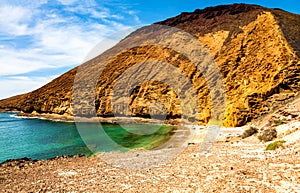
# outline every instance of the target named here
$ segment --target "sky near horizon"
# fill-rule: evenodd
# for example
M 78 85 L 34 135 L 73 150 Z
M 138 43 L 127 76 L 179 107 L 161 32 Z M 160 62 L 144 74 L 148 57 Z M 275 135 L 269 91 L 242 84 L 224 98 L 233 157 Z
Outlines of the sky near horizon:
M 83 62 L 90 51 L 100 42 L 112 36 L 110 35 L 121 31 L 123 35 L 116 39 L 110 44 L 103 46 L 104 50 L 109 47 L 138 26 L 142 26 L 166 19 L 177 15 L 183 12 L 191 12 L 198 8 L 202 9 L 208 6 L 213 6 L 223 4 L 241 3 L 256 4 L 267 7 L 274 8 L 280 8 L 290 12 L 300 14 L 300 3 L 295 0 L 288 1 L 276 0 L 255 0 L 247 1 L 213 0 L 209 1 L 197 0 L 184 1 L 156 0 L 149 1 L 141 0 L 86 0 L 82 1 L 78 0 L 33 0 L 29 1 L 19 0 L 0 0 L 0 99 L 31 91 L 40 87 L 65 72 Z

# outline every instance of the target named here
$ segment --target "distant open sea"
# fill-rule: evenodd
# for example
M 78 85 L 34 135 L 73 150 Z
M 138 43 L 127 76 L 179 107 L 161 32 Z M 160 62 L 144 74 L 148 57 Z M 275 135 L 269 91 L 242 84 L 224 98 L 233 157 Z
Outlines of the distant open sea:
M 90 123 L 84 125 L 86 132 L 85 138 L 95 143 L 86 145 L 82 139 L 76 127 L 75 123 L 69 122 L 62 122 L 29 118 L 24 118 L 16 117 L 14 113 L 0 113 L 0 163 L 9 159 L 16 159 L 26 157 L 33 159 L 45 159 L 62 155 L 72 155 L 81 154 L 90 155 L 98 151 L 105 152 L 114 151 L 110 144 L 100 143 L 108 137 L 116 143 L 129 149 L 136 148 L 142 148 L 150 149 L 168 140 L 173 133 L 174 127 L 162 125 L 159 125 L 159 129 L 152 134 L 146 135 L 141 135 L 130 133 L 117 124 L 102 124 L 103 129 L 105 132 L 100 136 L 95 136 L 95 130 L 99 129 L 96 124 Z M 151 127 L 151 124 L 132 124 L 125 127 L 131 127 L 134 131 L 144 127 Z

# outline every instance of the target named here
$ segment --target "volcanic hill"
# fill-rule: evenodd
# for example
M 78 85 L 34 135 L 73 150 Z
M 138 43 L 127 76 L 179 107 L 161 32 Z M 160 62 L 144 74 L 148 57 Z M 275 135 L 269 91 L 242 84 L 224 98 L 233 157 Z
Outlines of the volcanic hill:
M 263 115 L 270 113 L 298 96 L 300 89 L 300 32 L 299 27 L 300 15 L 289 13 L 283 10 L 266 8 L 256 5 L 234 4 L 206 8 L 202 10 L 198 9 L 191 13 L 184 12 L 175 17 L 156 23 L 156 25 L 175 27 L 188 33 L 201 42 L 212 57 L 221 72 L 222 80 L 226 93 L 226 102 L 223 122 L 224 126 L 241 126 Z M 127 70 L 136 64 L 149 60 L 170 63 L 188 77 L 197 95 L 199 113 L 195 114 L 194 120 L 205 125 L 212 116 L 212 102 L 209 87 L 202 73 L 198 73 L 191 60 L 179 53 L 166 47 L 162 47 L 150 45 L 143 45 L 126 50 L 122 50 L 108 62 L 107 66 L 99 76 L 95 84 L 96 88 L 92 99 L 88 99 L 87 103 L 91 103 L 99 117 L 113 117 L 112 100 L 112 90 L 117 79 Z M 16 96 L 0 101 L 0 110 L 5 111 L 17 110 L 25 114 L 43 115 L 48 114 L 67 116 L 73 116 L 72 97 L 75 76 L 80 77 L 78 81 L 86 82 L 89 78 L 88 74 L 95 71 L 97 64 L 101 63 L 103 58 L 101 55 L 84 64 L 69 71 L 41 88 L 26 94 Z M 180 118 L 182 114 L 182 106 L 179 95 L 171 86 L 158 81 L 146 81 L 136 86 L 129 96 L 130 114 L 135 117 L 149 117 L 151 104 L 158 100 L 164 106 L 168 119 Z M 147 28 L 142 28 L 133 33 L 116 45 L 116 47 L 148 34 Z M 164 71 L 166 76 L 174 72 Z M 176 38 L 169 40 L 174 42 Z

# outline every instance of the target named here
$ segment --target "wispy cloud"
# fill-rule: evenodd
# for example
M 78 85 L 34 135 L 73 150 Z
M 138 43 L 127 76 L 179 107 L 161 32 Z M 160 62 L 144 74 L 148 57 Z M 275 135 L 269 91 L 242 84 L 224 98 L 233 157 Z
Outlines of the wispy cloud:
M 59 76 L 57 75 L 51 75 L 53 76 L 45 77 L 34 77 L 18 76 L 14 76 L 6 78 L 5 79 L 5 80 L 0 79 L 1 80 L 0 82 L 1 98 L 7 98 L 11 96 L 12 96 L 29 92 L 34 90 L 44 85 L 44 83 L 46 83 L 55 78 Z M 6 91 L 4 92 L 1 91 Z
M 2 76 L 0 87 L 1 91 L 0 98 L 5 98 L 8 94 L 20 93 L 18 88 L 30 88 L 42 85 L 51 79 L 53 74 L 41 79 L 35 75 L 30 75 L 30 73 L 37 74 L 33 72 L 43 69 L 49 69 L 75 66 L 81 63 L 89 52 L 97 43 L 111 35 L 130 26 L 134 26 L 140 24 L 138 17 L 134 14 L 134 11 L 115 7 L 111 7 L 106 3 L 105 5 L 93 0 L 80 1 L 76 0 L 59 0 L 55 1 L 39 0 L 26 1 L 20 0 L 5 0 L 0 2 L 0 76 Z M 22 79 L 25 73 L 28 75 L 26 80 Z M 16 75 L 22 77 L 16 80 Z M 37 79 L 39 83 L 34 83 Z M 4 85 L 10 85 L 9 88 Z
M 78 1 L 76 0 L 59 0 L 57 1 L 64 5 L 70 5 L 75 3 L 76 2 Z
M 29 9 L 22 7 L 18 6 L 14 6 L 6 5 L 2 7 L 0 7 L 0 30 L 1 34 L 6 35 L 17 36 L 24 35 L 27 33 L 30 22 L 32 15 L 32 11 L 31 13 Z

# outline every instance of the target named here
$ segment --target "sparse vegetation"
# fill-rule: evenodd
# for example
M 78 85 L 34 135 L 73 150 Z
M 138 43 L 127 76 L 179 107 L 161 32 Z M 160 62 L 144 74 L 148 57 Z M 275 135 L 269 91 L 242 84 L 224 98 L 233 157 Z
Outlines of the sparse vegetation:
M 276 141 L 272 143 L 271 142 L 268 146 L 267 144 L 266 150 L 268 151 L 269 150 L 274 150 L 280 147 L 283 148 L 284 148 L 283 143 L 285 143 L 285 141 L 283 140 L 279 140 L 281 141 Z
M 280 120 L 274 120 L 274 123 L 277 125 L 281 125 L 286 123 L 284 121 L 279 119 Z
M 243 138 L 241 139 L 244 139 L 253 135 L 257 133 L 258 133 L 258 129 L 254 127 L 250 127 L 250 128 L 244 131 L 241 137 Z
M 258 136 L 258 139 L 261 141 L 266 142 L 271 141 L 277 137 L 277 133 L 276 129 L 272 129 L 274 128 L 270 129 L 267 129 L 263 131 L 261 135 Z

